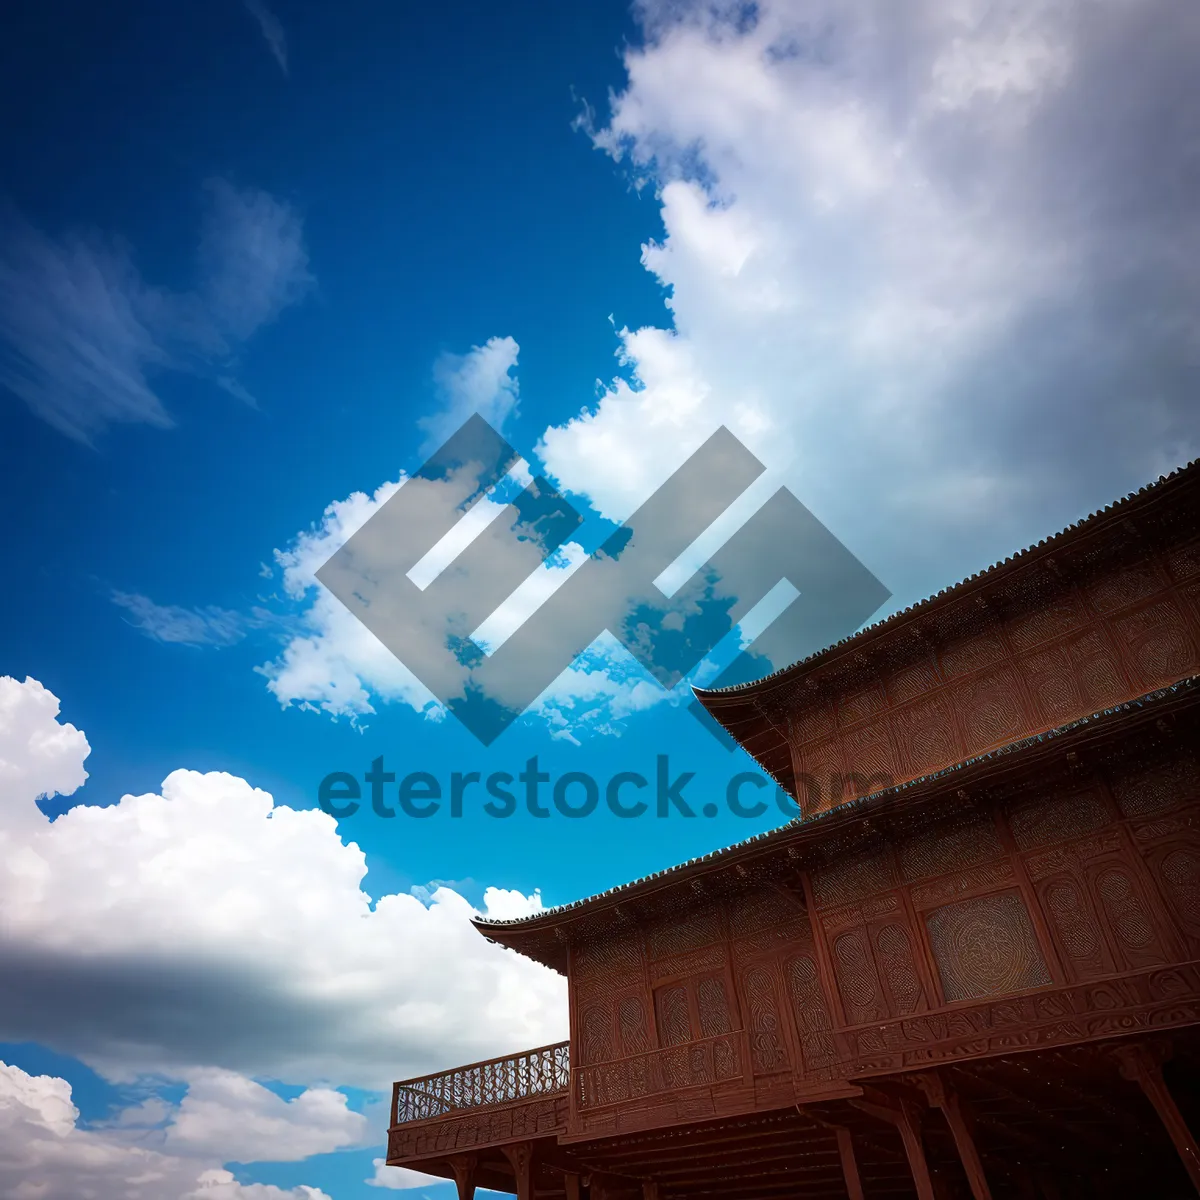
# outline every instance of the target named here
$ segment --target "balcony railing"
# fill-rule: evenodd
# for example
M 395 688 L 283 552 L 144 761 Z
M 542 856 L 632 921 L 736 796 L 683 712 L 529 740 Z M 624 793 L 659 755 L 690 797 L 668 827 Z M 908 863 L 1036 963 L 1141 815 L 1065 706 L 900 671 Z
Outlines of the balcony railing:
M 393 1085 L 392 1125 L 426 1120 L 461 1110 L 503 1104 L 566 1092 L 570 1084 L 569 1042 L 563 1042 L 514 1055 L 472 1064 L 441 1073 L 404 1081 Z

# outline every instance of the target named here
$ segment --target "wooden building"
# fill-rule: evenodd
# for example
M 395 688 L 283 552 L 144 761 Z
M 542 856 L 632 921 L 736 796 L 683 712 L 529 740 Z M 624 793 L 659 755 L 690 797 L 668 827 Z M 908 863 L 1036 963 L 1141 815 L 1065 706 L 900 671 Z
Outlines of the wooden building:
M 797 821 L 706 857 L 526 920 L 478 923 L 482 935 L 565 973 L 570 984 L 570 1042 L 397 1084 L 387 1161 L 458 1180 L 460 1198 L 487 1187 L 531 1200 L 800 1200 L 804 1198 L 1177 1197 L 1200 1191 L 1200 907 L 1200 465 L 1193 464 L 1053 537 L 796 665 L 746 687 L 700 694 L 707 709 L 802 805 Z M 845 795 L 817 800 L 804 780 L 844 780 Z

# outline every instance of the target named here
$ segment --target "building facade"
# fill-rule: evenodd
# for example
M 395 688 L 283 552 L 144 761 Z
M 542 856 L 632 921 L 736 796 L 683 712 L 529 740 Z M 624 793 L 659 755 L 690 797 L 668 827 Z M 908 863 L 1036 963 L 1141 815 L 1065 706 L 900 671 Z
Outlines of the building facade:
M 563 972 L 570 986 L 570 1042 L 396 1084 L 387 1161 L 455 1179 L 463 1199 L 485 1186 L 530 1200 L 763 1200 L 800 1198 L 1179 1197 L 1200 1188 L 1200 924 L 1200 467 L 1194 464 L 995 567 L 763 681 L 699 697 L 708 710 L 800 804 L 801 817 L 776 831 L 587 900 L 514 922 L 476 923 L 483 935 Z

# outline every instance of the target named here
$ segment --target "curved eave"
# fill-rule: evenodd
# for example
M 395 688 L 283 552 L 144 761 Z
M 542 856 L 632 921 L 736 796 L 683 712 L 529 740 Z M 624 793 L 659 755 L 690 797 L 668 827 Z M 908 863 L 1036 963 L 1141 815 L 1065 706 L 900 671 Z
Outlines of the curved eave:
M 1200 481 L 1200 459 L 1193 460 L 1181 468 L 1102 508 L 1057 533 L 998 562 L 799 661 L 753 681 L 725 688 L 707 689 L 692 687 L 696 698 L 710 714 L 776 781 L 795 797 L 795 775 L 785 731 L 770 723 L 757 702 L 776 688 L 847 655 L 861 655 L 907 625 L 981 589 L 999 584 L 1014 572 L 1055 553 L 1108 524 L 1128 520 L 1143 508 L 1176 495 Z
M 1107 735 L 1118 722 L 1160 720 L 1170 711 L 1194 704 L 1200 696 L 1200 676 L 1193 676 L 1124 703 L 910 781 L 753 836 L 738 843 L 609 890 L 532 916 L 501 921 L 473 920 L 474 927 L 487 938 L 566 974 L 573 925 L 612 910 L 628 909 L 699 879 L 795 848 L 809 848 L 856 829 L 866 836 L 866 819 L 907 810 L 937 797 L 979 785 L 998 772 L 1029 765 L 1043 755 L 1058 755 L 1089 739 Z

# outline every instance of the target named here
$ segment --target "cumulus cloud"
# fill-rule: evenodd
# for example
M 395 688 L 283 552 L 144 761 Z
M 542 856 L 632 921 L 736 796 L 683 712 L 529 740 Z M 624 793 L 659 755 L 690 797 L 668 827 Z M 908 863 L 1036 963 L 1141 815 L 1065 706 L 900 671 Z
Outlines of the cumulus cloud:
M 759 501 L 784 484 L 905 604 L 965 576 L 1196 455 L 1200 442 L 1195 390 L 1200 380 L 1200 75 L 1200 13 L 1162 0 L 1020 0 L 1001 9 L 985 0 L 924 0 L 899 7 L 885 0 L 720 3 L 647 0 L 636 9 L 645 37 L 625 54 L 627 77 L 604 118 L 581 121 L 596 143 L 657 196 L 666 235 L 643 248 L 642 264 L 666 288 L 668 315 L 660 327 L 618 330 L 620 371 L 587 410 L 544 431 L 535 452 L 553 482 L 608 521 L 624 520 L 722 424 L 766 465 Z M 314 591 L 315 638 L 295 643 L 271 682 L 280 694 L 336 711 L 368 712 L 373 698 L 441 712 L 362 627 Z M 597 644 L 544 694 L 538 712 L 561 737 L 667 697 L 622 657 Z M 517 394 L 495 390 L 516 360 L 516 346 L 494 338 L 473 361 L 482 389 L 468 389 L 425 429 L 446 430 L 473 408 L 502 417 Z M 479 634 L 490 653 L 568 581 L 581 553 L 543 568 Z
M 416 895 L 385 895 L 374 904 L 361 888 L 367 865 L 357 845 L 343 843 L 330 816 L 276 806 L 268 794 L 231 775 L 173 771 L 158 794 L 127 796 L 105 808 L 77 806 L 50 823 L 33 804 L 39 792 L 71 790 L 82 780 L 86 740 L 56 719 L 57 702 L 40 684 L 3 679 L 0 690 L 6 780 L 3 811 L 8 846 L 0 866 L 0 904 L 6 915 L 0 945 L 8 983 L 0 994 L 0 1039 L 39 1042 L 80 1058 L 111 1078 L 131 1079 L 149 1073 L 195 1082 L 194 1106 L 183 1113 L 185 1130 L 216 1123 L 200 1102 L 242 1085 L 213 1070 L 321 1087 L 330 1081 L 380 1090 L 396 1079 L 565 1037 L 565 983 L 555 973 L 481 939 L 469 923 L 476 910 L 459 893 L 440 885 L 425 902 Z M 326 1121 L 337 1099 L 319 1091 L 288 1114 Z M 511 914 L 518 900 L 510 893 L 488 892 L 484 907 Z M 282 1117 L 274 1101 L 254 1090 L 263 1123 Z
M 489 338 L 482 346 L 473 346 L 467 354 L 443 353 L 434 365 L 434 379 L 439 401 L 438 411 L 417 423 L 428 437 L 421 451 L 427 454 L 437 449 L 472 415 L 479 414 L 497 431 L 503 432 L 505 423 L 516 413 L 519 396 L 519 384 L 514 372 L 518 362 L 519 344 L 510 336 Z
M 593 134 L 597 146 L 626 164 L 659 198 L 666 236 L 643 249 L 643 263 L 669 291 L 670 325 L 621 333 L 620 351 L 633 383 L 617 381 L 590 411 L 545 433 L 541 453 L 551 475 L 610 514 L 621 515 L 719 424 L 726 424 L 905 601 L 943 585 L 1193 456 L 1200 441 L 1194 394 L 1200 372 L 1200 172 L 1200 83 L 1193 67 L 1200 44 L 1200 14 L 1162 0 L 986 3 L 794 0 L 754 5 L 648 1 L 638 7 L 645 43 L 625 53 L 628 81 Z
M 213 179 L 206 186 L 209 204 L 197 252 L 197 282 L 191 290 L 175 291 L 149 283 L 138 268 L 133 248 L 120 239 L 93 232 L 70 231 L 54 238 L 10 211 L 0 215 L 0 384 L 26 403 L 34 413 L 77 441 L 89 442 L 111 422 L 142 423 L 167 428 L 174 423 L 160 395 L 157 380 L 169 371 L 199 373 L 246 403 L 254 400 L 237 378 L 238 355 L 255 333 L 307 293 L 312 285 L 300 216 L 290 205 L 260 190 Z
M 268 1185 L 238 1183 L 231 1173 L 219 1166 L 206 1166 L 200 1161 L 131 1144 L 107 1130 L 94 1131 L 77 1127 L 78 1112 L 72 1101 L 70 1084 L 53 1076 L 32 1076 L 16 1067 L 0 1062 L 0 1192 L 14 1200 L 108 1200 L 119 1195 L 124 1200 L 330 1200 L 321 1190 L 303 1186 L 287 1190 Z

